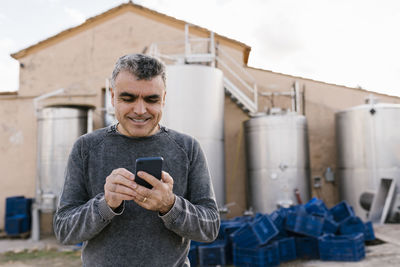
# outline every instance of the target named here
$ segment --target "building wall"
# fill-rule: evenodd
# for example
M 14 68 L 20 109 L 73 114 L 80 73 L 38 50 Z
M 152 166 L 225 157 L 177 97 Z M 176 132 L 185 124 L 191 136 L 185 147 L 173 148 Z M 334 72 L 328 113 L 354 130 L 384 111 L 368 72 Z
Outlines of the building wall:
M 36 147 L 36 122 L 34 112 L 33 103 L 31 98 L 20 98 L 4 96 L 0 98 L 0 155 L 1 186 L 0 195 L 0 228 L 4 228 L 5 203 L 5 199 L 10 196 L 23 195 L 27 197 L 34 197 L 35 191 L 36 159 L 35 155 Z
M 229 96 L 225 96 L 225 109 L 224 134 L 225 156 L 225 168 L 226 190 L 226 203 L 229 204 L 229 213 L 225 216 L 232 217 L 242 215 L 247 208 L 246 183 L 246 168 L 245 147 L 243 125 L 243 121 L 249 120 L 249 116 L 238 107 L 235 102 L 231 100 Z
M 17 96 L 0 96 L 0 125 L 0 145 L 1 149 L 0 160 L 2 175 L 2 190 L 0 190 L 0 214 L 4 214 L 5 200 L 6 196 L 24 195 L 28 197 L 35 197 L 37 121 L 34 113 L 33 98 L 63 88 L 67 94 L 62 94 L 40 101 L 38 107 L 57 105 L 67 105 L 88 106 L 93 108 L 94 129 L 103 127 L 103 94 L 106 78 L 110 77 L 115 63 L 120 56 L 130 53 L 140 53 L 153 42 L 174 41 L 178 40 L 182 41 L 180 45 L 174 47 L 174 51 L 167 49 L 163 52 L 183 53 L 184 27 L 179 28 L 175 25 L 166 24 L 159 20 L 155 20 L 143 15 L 129 11 L 120 13 L 112 18 L 37 51 L 27 55 L 19 60 L 23 65 L 20 69 L 20 86 Z M 243 49 L 234 47 L 225 41 L 217 38 L 216 42 L 229 54 L 239 62 L 243 60 Z M 0 228 L 4 227 L 4 217 L 0 218 Z M 195 35 L 199 30 L 193 29 Z M 46 220 L 48 225 L 50 220 Z

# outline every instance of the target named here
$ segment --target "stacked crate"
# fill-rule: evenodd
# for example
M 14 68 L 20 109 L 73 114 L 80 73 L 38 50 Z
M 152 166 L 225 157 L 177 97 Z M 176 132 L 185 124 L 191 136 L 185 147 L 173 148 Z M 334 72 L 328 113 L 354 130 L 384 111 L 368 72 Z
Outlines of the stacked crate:
M 253 266 L 259 267 L 276 266 L 283 262 L 299 259 L 319 259 L 325 261 L 361 261 L 365 256 L 365 246 L 364 242 L 375 239 L 373 228 L 371 222 L 364 223 L 360 218 L 355 215 L 353 209 L 344 200 L 329 210 L 321 199 L 314 198 L 304 205 L 299 205 L 288 208 L 281 208 L 269 214 L 257 214 L 253 217 L 245 216 L 222 221 L 219 234 L 217 240 L 210 244 L 192 242 L 190 260 L 193 266 L 214 266 L 218 265 Z M 197 252 L 197 258 L 192 257 Z
M 10 236 L 14 236 L 29 232 L 31 228 L 31 212 L 32 198 L 26 198 L 22 196 L 15 196 L 13 197 L 6 198 L 6 203 L 5 226 L 5 230 L 6 234 Z

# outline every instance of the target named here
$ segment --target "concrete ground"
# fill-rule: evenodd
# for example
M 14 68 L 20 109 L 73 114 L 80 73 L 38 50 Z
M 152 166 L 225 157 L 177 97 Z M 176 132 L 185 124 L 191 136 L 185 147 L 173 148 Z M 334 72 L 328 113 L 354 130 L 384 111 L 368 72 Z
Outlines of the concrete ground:
M 377 238 L 385 242 L 378 245 L 366 246 L 366 258 L 359 262 L 330 262 L 314 260 L 305 261 L 301 260 L 283 263 L 279 266 L 286 267 L 300 267 L 298 266 L 315 267 L 321 266 L 328 267 L 377 267 L 396 267 L 400 266 L 400 224 L 393 224 L 391 225 L 384 225 L 380 226 L 374 225 L 375 234 Z M 24 240 L 12 239 L 0 239 L 0 253 L 11 252 L 19 253 L 25 250 L 29 251 L 48 250 L 69 251 L 79 249 L 75 246 L 60 246 L 54 238 L 47 238 L 36 242 L 32 241 L 28 239 Z M 25 262 L 10 262 L 6 263 L 0 263 L 0 267 L 15 267 L 19 266 L 23 267 L 42 266 L 32 262 L 32 264 Z M 63 266 L 61 261 L 59 266 Z M 67 265 L 71 267 L 76 265 Z M 81 265 L 74 263 L 78 266 Z
M 53 249 L 57 250 L 62 248 L 63 247 L 59 245 L 55 239 L 50 237 L 36 242 L 29 239 L 4 239 L 0 240 L 0 253 L 11 252 L 17 253 L 21 252 L 25 250 L 31 251 L 38 250 L 49 250 Z

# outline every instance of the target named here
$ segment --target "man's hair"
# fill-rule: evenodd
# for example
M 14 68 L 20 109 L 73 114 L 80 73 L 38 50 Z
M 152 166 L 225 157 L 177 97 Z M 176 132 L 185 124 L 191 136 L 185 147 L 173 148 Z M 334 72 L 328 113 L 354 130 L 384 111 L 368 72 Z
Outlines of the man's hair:
M 150 80 L 160 75 L 165 85 L 166 85 L 165 65 L 161 62 L 155 58 L 147 55 L 141 54 L 131 54 L 120 57 L 116 63 L 114 69 L 112 73 L 111 81 L 111 85 L 114 89 L 116 79 L 118 74 L 122 71 L 127 71 L 131 74 L 135 76 L 139 80 Z

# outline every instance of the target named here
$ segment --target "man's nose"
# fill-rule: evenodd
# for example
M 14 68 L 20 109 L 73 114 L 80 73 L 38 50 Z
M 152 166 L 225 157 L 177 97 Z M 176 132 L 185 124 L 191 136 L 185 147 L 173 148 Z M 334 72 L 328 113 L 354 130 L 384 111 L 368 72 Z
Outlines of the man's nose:
M 139 99 L 135 104 L 134 106 L 134 110 L 133 110 L 135 114 L 137 114 L 141 115 L 146 113 L 146 107 L 144 101 Z

